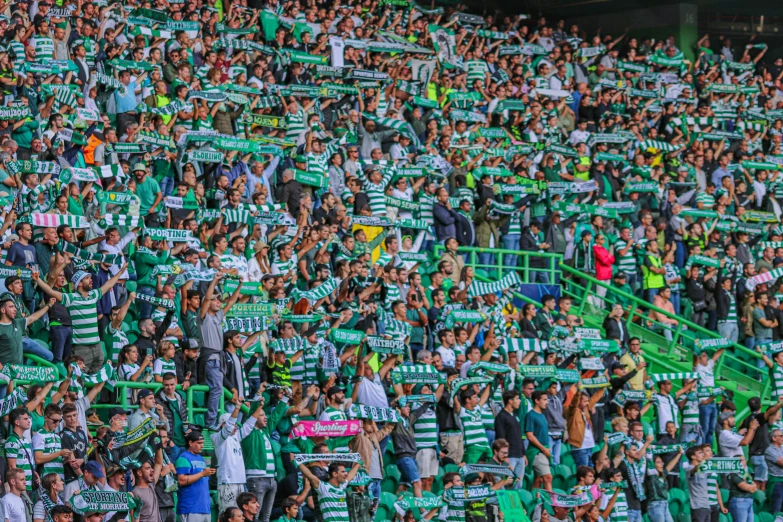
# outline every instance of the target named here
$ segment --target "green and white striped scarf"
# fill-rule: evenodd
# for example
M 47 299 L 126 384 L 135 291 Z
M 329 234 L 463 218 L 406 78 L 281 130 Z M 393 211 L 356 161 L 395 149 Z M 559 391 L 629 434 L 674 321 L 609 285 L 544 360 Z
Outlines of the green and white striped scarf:
M 516 272 L 511 272 L 498 281 L 486 283 L 473 280 L 468 289 L 468 296 L 471 298 L 492 293 L 496 293 L 501 292 L 509 288 L 518 286 L 521 282 Z
M 118 264 L 122 263 L 123 257 L 121 254 L 99 254 L 90 252 L 82 249 L 70 243 L 63 240 L 60 240 L 57 247 L 59 251 L 70 254 L 85 261 L 109 264 Z
M 672 373 L 668 373 L 652 374 L 651 377 L 654 383 L 670 380 L 685 380 L 698 379 L 699 377 L 698 372 L 676 372 Z

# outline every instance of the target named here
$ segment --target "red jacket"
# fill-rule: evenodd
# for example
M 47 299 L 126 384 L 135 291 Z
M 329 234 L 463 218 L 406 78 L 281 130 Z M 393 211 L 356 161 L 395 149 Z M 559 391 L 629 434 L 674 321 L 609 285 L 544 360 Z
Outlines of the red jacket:
M 607 249 L 598 245 L 594 245 L 593 247 L 595 259 L 596 279 L 603 281 L 611 280 L 612 276 L 613 263 L 615 262 L 615 257 L 609 253 Z

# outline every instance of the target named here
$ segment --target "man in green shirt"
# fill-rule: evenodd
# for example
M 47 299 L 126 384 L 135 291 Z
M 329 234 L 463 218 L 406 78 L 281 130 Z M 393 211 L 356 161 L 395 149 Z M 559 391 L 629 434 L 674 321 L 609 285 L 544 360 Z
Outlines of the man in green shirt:
M 7 364 L 23 364 L 23 336 L 26 328 L 46 314 L 54 300 L 50 298 L 50 302 L 32 314 L 27 317 L 18 317 L 18 310 L 14 300 L 9 294 L 5 294 L 0 300 L 0 363 L 4 365 Z
M 532 393 L 533 409 L 525 415 L 524 431 L 528 439 L 527 460 L 533 464 L 534 478 L 533 488 L 540 487 L 543 480 L 545 490 L 551 491 L 552 483 L 552 478 L 550 466 L 551 452 L 548 445 L 549 437 L 548 423 L 543 413 L 547 409 L 548 397 L 546 391 L 538 390 Z
M 143 163 L 138 163 L 133 166 L 133 171 L 136 181 L 136 189 L 135 193 L 140 201 L 140 215 L 145 217 L 145 223 L 149 226 L 155 227 L 160 225 L 160 221 L 157 214 L 158 206 L 161 202 L 163 197 L 160 187 L 157 181 L 148 175 L 147 166 Z

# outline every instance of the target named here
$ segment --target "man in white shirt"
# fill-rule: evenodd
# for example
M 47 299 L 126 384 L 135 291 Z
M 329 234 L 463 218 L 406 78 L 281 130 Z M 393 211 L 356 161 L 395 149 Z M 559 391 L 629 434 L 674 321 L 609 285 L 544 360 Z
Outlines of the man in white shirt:
M 747 430 L 740 430 L 736 434 L 732 430 L 736 425 L 736 420 L 733 412 L 723 412 L 719 418 L 719 425 L 723 428 L 720 433 L 719 440 L 720 457 L 743 457 L 742 446 L 746 446 L 752 441 L 759 426 L 758 420 L 752 419 Z
M 455 347 L 456 341 L 453 331 L 444 329 L 438 332 L 438 338 L 442 344 L 435 351 L 440 354 L 443 365 L 447 367 L 455 367 L 456 359 L 456 354 L 453 348 Z
M 26 522 L 27 519 L 25 503 L 21 496 L 25 492 L 26 486 L 25 472 L 20 468 L 13 468 L 6 471 L 6 481 L 8 488 L 8 493 L 1 499 L 3 509 L 5 513 L 5 522 Z

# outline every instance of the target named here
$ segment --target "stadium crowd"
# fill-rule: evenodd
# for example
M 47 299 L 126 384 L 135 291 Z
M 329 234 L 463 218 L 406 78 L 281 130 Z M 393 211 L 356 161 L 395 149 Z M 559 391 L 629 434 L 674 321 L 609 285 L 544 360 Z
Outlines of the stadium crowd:
M 778 280 L 783 274 L 783 86 L 783 58 L 766 56 L 767 45 L 707 35 L 684 51 L 677 41 L 585 32 L 563 20 L 468 13 L 458 5 L 420 7 L 414 0 L 323 2 L 236 0 L 8 0 L 0 16 L 0 192 L 2 251 L 0 310 L 0 413 L 4 418 L 1 518 L 9 522 L 211 522 L 442 520 L 446 522 L 673 522 L 763 522 L 783 505 L 783 321 Z M 723 336 L 696 343 L 691 372 L 654 373 L 645 360 L 641 339 L 629 335 L 625 295 L 637 295 L 649 305 L 648 329 L 671 341 L 682 316 Z M 540 308 L 514 298 L 520 283 L 571 284 L 539 254 L 559 254 L 566 264 L 623 292 L 597 285 L 587 310 L 603 320 L 603 329 L 587 328 L 565 294 L 542 296 Z M 714 377 L 720 358 L 737 343 L 758 351 L 773 393 L 738 405 Z M 478 247 L 477 264 L 463 247 Z

